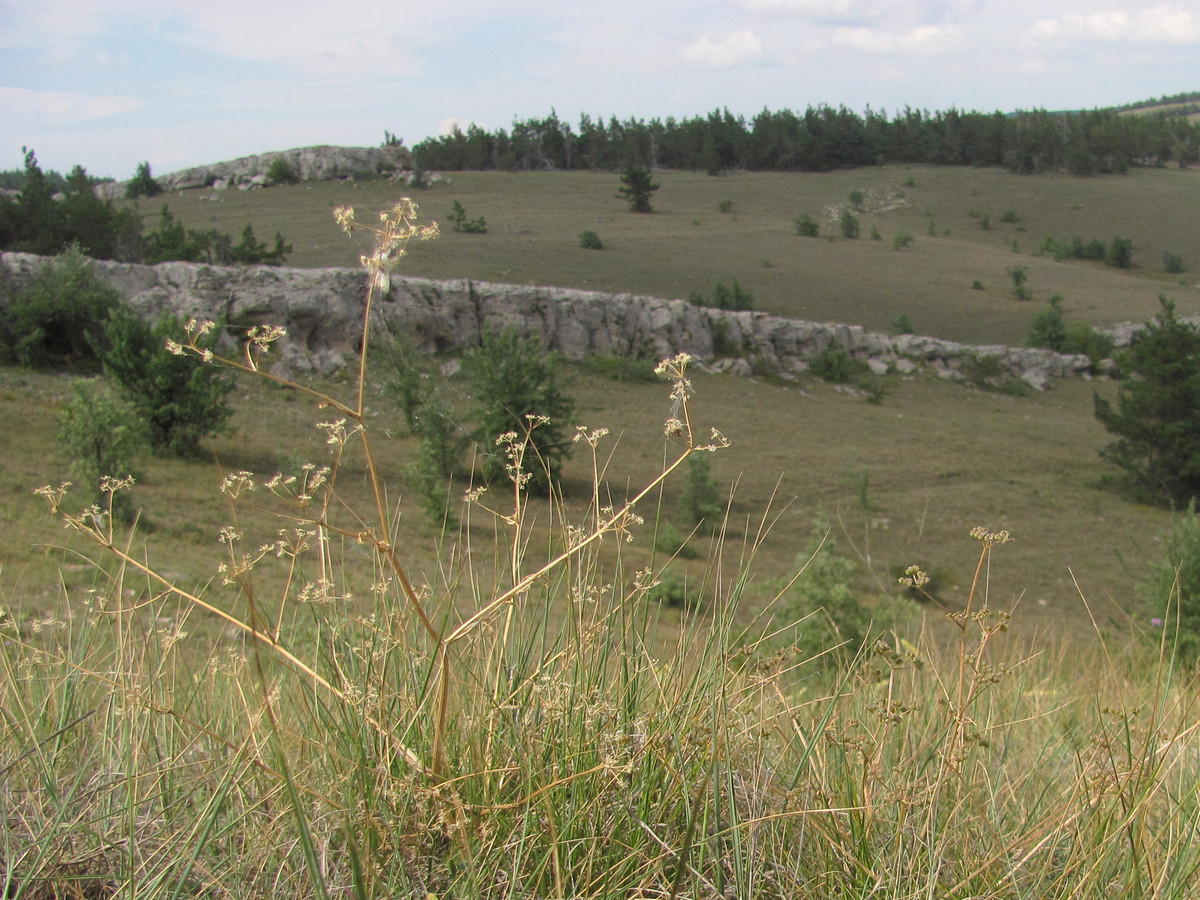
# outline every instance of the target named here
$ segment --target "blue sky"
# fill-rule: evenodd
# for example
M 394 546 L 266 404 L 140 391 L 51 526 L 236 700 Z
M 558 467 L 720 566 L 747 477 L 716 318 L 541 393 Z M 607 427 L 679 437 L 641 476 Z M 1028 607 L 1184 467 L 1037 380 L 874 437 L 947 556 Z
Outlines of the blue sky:
M 759 111 L 827 104 L 892 112 L 902 108 L 990 110 L 1089 108 L 1200 89 L 1200 2 L 989 0 L 615 0 L 585 4 L 562 0 L 321 0 L 0 0 L 0 170 L 22 167 L 22 145 L 33 147 L 43 167 L 66 172 L 77 162 L 96 175 L 129 178 L 144 159 L 158 174 L 244 155 L 318 144 L 378 146 L 386 129 L 412 144 L 473 120 L 490 130 L 551 112 L 575 125 L 583 112 L 595 118 L 682 118 L 724 108 L 749 118 Z

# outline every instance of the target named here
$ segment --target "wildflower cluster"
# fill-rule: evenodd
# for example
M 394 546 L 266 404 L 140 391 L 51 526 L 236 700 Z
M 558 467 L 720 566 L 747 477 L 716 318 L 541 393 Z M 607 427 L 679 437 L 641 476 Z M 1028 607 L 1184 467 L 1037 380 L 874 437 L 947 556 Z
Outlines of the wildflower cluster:
M 358 231 L 365 231 L 375 236 L 375 249 L 371 254 L 360 256 L 360 262 L 370 275 L 372 288 L 385 295 L 390 289 L 390 271 L 407 252 L 407 244 L 414 239 L 423 241 L 437 238 L 439 231 L 437 223 L 426 225 L 416 225 L 418 207 L 410 198 L 403 198 L 390 209 L 379 213 L 380 226 L 361 224 L 356 218 L 355 210 L 350 207 L 337 207 L 334 212 L 336 222 L 348 235 Z

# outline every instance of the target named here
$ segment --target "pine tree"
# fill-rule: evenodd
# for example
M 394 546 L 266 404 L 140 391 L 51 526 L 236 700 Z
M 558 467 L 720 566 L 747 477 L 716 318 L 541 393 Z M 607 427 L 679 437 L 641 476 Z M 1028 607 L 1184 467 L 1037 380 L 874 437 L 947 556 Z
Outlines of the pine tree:
M 648 169 L 630 164 L 621 178 L 622 186 L 619 190 L 619 194 L 630 203 L 631 211 L 638 213 L 651 213 L 653 209 L 650 201 L 652 193 L 658 190 L 660 185 L 652 181 L 651 173 Z
M 1183 506 L 1200 492 L 1200 335 L 1195 326 L 1177 319 L 1173 302 L 1160 296 L 1162 307 L 1153 324 L 1149 322 L 1130 348 L 1123 366 L 1132 376 L 1119 389 L 1116 406 L 1096 394 L 1095 413 L 1107 430 L 1120 438 L 1100 451 L 1102 456 L 1127 471 L 1138 488 L 1155 497 Z

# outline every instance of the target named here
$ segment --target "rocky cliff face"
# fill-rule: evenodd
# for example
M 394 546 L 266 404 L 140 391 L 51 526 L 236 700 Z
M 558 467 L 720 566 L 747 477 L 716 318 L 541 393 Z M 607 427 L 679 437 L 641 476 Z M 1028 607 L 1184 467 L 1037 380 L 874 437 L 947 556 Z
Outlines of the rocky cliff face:
M 389 146 L 374 148 L 315 146 L 244 157 L 225 162 L 183 170 L 155 177 L 156 181 L 167 191 L 212 187 L 217 189 L 263 187 L 272 184 L 267 174 L 273 163 L 281 158 L 301 180 L 330 180 L 368 176 L 411 177 L 412 161 L 408 149 L 403 146 Z M 112 182 L 97 185 L 96 192 L 103 200 L 125 197 L 127 182 Z
M 961 364 L 970 357 L 995 356 L 1006 375 L 1021 377 L 1040 389 L 1051 379 L 1092 374 L 1088 357 L 1006 346 L 975 346 L 914 335 L 887 336 L 849 325 L 792 320 L 757 312 L 731 312 L 697 307 L 681 300 L 458 280 L 440 281 L 393 276 L 390 293 L 374 309 L 379 323 L 408 334 L 422 351 L 455 354 L 478 345 L 484 331 L 512 329 L 525 336 L 540 336 L 546 347 L 576 359 L 597 353 L 656 359 L 684 351 L 715 370 L 743 374 L 768 370 L 786 376 L 804 371 L 810 360 L 829 345 L 844 350 L 881 373 L 893 368 L 905 373 L 926 365 L 946 377 L 956 377 Z M 166 310 L 182 317 L 225 319 L 236 334 L 256 324 L 282 325 L 289 332 L 280 365 L 293 371 L 332 372 L 357 353 L 365 300 L 365 281 L 362 269 L 296 269 L 265 267 L 224 267 L 184 263 L 143 266 L 97 261 L 94 270 L 142 314 L 153 319 Z M 47 260 L 28 254 L 0 253 L 0 274 L 19 286 Z M 1117 332 L 1128 342 L 1131 329 Z

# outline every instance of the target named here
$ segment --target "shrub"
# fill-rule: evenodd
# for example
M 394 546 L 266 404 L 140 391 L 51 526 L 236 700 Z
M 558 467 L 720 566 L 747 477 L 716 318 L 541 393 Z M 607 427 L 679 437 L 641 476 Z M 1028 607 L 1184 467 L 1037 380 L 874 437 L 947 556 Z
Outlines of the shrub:
M 1060 352 L 1067 352 L 1067 330 L 1061 308 L 1061 296 L 1055 295 L 1049 299 L 1047 307 L 1035 315 L 1031 325 L 1028 346 L 1048 349 Z
M 286 158 L 282 156 L 278 156 L 271 163 L 266 173 L 267 177 L 273 181 L 280 184 L 299 184 L 300 178 Z
M 664 554 L 671 558 L 690 559 L 698 558 L 700 553 L 688 543 L 689 536 L 684 534 L 669 521 L 660 521 L 656 527 L 653 539 L 653 545 L 655 552 Z
M 714 285 L 711 295 L 706 298 L 701 292 L 693 291 L 689 296 L 689 301 L 692 305 L 730 311 L 747 310 L 753 310 L 755 303 L 753 294 L 741 286 L 738 280 L 734 279 L 731 285 L 726 285 L 723 281 L 719 281 Z
M 809 368 L 810 372 L 826 381 L 836 383 L 846 383 L 850 381 L 857 371 L 855 364 L 846 350 L 829 345 L 824 348 L 810 361 Z
M 406 468 L 406 478 L 423 500 L 423 512 L 435 526 L 444 528 L 457 522 L 451 508 L 449 479 L 453 479 L 462 469 L 462 461 L 470 439 L 451 408 L 436 392 L 428 391 L 414 412 L 412 426 L 413 432 L 422 438 L 416 460 Z
M 839 222 L 840 230 L 843 237 L 849 239 L 853 239 L 858 238 L 860 231 L 860 224 L 858 218 L 848 210 L 842 212 Z
M 990 215 L 985 213 L 980 216 L 979 223 L 980 227 L 985 230 L 990 230 L 991 226 Z
M 755 303 L 753 295 L 749 290 L 743 288 L 735 277 L 731 286 L 726 286 L 723 281 L 718 281 L 713 289 L 710 306 L 717 309 L 733 311 L 748 310 L 754 309 Z
M 892 322 L 892 332 L 895 335 L 908 334 L 915 334 L 915 329 L 909 317 L 905 314 L 901 314 Z
M 251 225 L 247 224 L 243 230 L 240 243 L 234 246 L 231 236 L 212 229 L 205 231 L 186 229 L 176 221 L 168 206 L 164 204 L 161 211 L 161 221 L 158 229 L 146 235 L 144 240 L 143 261 L 150 265 L 168 261 L 203 262 L 219 265 L 282 265 L 293 248 L 283 240 L 281 233 L 277 232 L 272 247 L 256 239 Z
M 561 376 L 563 365 L 561 359 L 545 352 L 538 338 L 521 338 L 511 330 L 484 333 L 480 347 L 463 356 L 461 366 L 476 403 L 473 418 L 477 426 L 473 434 L 483 460 L 485 476 L 492 481 L 511 470 L 508 451 L 513 445 L 509 443 L 497 444 L 503 434 L 512 433 L 520 440 L 528 437 L 533 456 L 521 470 L 530 472 L 534 490 L 544 493 L 549 490 L 551 472 L 569 456 L 573 445 L 567 436 L 575 411 L 575 401 L 567 392 Z M 545 424 L 530 417 L 547 417 Z
M 1200 417 L 1195 412 L 1200 409 L 1200 335 L 1195 326 L 1177 319 L 1173 302 L 1161 296 L 1161 309 L 1155 320 L 1139 332 L 1122 360 L 1122 367 L 1133 376 L 1119 386 L 1116 406 L 1098 394 L 1094 394 L 1095 415 L 1109 432 L 1119 438 L 1101 451 L 1101 456 L 1126 471 L 1135 488 L 1153 498 L 1183 506 L 1200 492 Z
M 127 183 L 125 197 L 131 199 L 142 197 L 155 197 L 165 192 L 162 187 L 152 176 L 149 162 L 138 164 L 134 178 Z
M 71 384 L 72 396 L 59 410 L 57 418 L 57 446 L 69 463 L 71 476 L 84 493 L 84 503 L 99 504 L 103 501 L 102 481 L 107 478 L 120 479 L 133 475 L 133 461 L 146 446 L 145 425 L 134 409 L 114 393 L 102 380 L 74 379 Z M 128 513 L 128 493 L 121 492 L 113 495 L 124 514 Z
M 729 199 L 724 199 L 719 202 L 718 209 L 720 213 L 731 213 L 733 209 L 733 201 Z
M 820 667 L 847 666 L 868 638 L 871 619 L 869 612 L 858 599 L 854 583 L 857 567 L 853 560 L 839 554 L 836 541 L 832 536 L 828 519 L 822 511 L 814 516 L 808 546 L 795 562 L 801 570 L 792 588 L 784 597 L 778 616 L 780 622 L 795 623 L 792 641 L 802 657 L 812 660 Z
M 1032 299 L 1032 293 L 1025 283 L 1027 279 L 1027 270 L 1025 266 L 1016 266 L 1007 270 L 1013 285 L 1012 291 L 1015 298 L 1019 301 L 1028 301 Z
M 624 356 L 605 354 L 593 354 L 584 358 L 580 364 L 585 371 L 604 378 L 623 383 L 658 383 L 660 379 L 655 372 L 655 364 L 649 360 L 639 359 Z
M 860 189 L 854 189 L 847 195 L 852 207 L 856 210 L 861 210 L 865 199 L 865 193 Z
M 972 354 L 964 357 L 960 364 L 960 371 L 969 383 L 978 388 L 1015 396 L 1026 396 L 1032 392 L 1032 386 L 1021 377 L 1008 375 L 999 357 L 989 354 Z
M 1112 356 L 1114 345 L 1113 339 L 1108 335 L 1097 331 L 1089 324 L 1080 322 L 1071 324 L 1067 328 L 1066 341 L 1064 352 L 1085 355 L 1095 364 Z
M 1181 256 L 1168 250 L 1164 250 L 1163 255 L 1163 263 L 1164 271 L 1169 274 L 1179 274 L 1184 272 L 1185 268 Z
M 375 356 L 380 359 L 382 367 L 388 371 L 389 376 L 385 382 L 384 389 L 395 401 L 402 411 L 410 434 L 417 434 L 417 409 L 430 397 L 431 387 L 420 366 L 416 349 L 409 335 L 403 331 L 383 331 L 374 336 Z
M 488 232 L 486 222 L 482 216 L 477 219 L 469 220 L 465 209 L 458 200 L 455 200 L 448 218 L 453 223 L 452 227 L 455 232 L 480 234 Z
M 710 533 L 716 530 L 720 523 L 724 512 L 724 506 L 721 500 L 719 487 L 711 472 L 711 467 L 708 454 L 698 453 L 689 457 L 682 490 L 679 501 L 679 514 L 688 525 L 694 526 L 702 533 Z
M 1000 217 L 1001 222 L 1010 224 L 1019 222 L 1019 218 L 1015 210 L 1010 208 L 1003 211 Z
M 152 451 L 158 455 L 192 458 L 200 455 L 200 440 L 208 435 L 221 433 L 232 412 L 225 399 L 235 386 L 233 380 L 212 365 L 203 365 L 194 358 L 173 352 L 168 343 L 176 347 L 188 338 L 187 331 L 172 314 L 164 313 L 153 327 L 126 306 L 121 304 L 112 311 L 103 328 L 108 347 L 101 354 L 105 373 L 118 385 L 123 396 L 147 424 L 147 435 Z M 201 351 L 211 352 L 218 340 L 214 330 L 197 338 L 196 345 Z
M 893 248 L 898 251 L 908 247 L 913 243 L 915 239 L 912 233 L 907 230 L 902 228 L 893 236 Z
M 1193 665 L 1200 656 L 1200 520 L 1197 516 L 1195 498 L 1188 501 L 1185 512 L 1176 516 L 1171 528 L 1162 538 L 1162 561 L 1147 564 L 1147 573 L 1138 585 L 1140 594 L 1156 609 L 1162 609 L 1161 621 L 1167 630 L 1166 646 L 1175 652 L 1186 665 Z
M 603 246 L 602 240 L 596 232 L 589 230 L 585 230 L 579 234 L 579 244 L 581 248 L 585 249 L 602 250 Z
M 651 202 L 651 195 L 660 188 L 660 184 L 653 182 L 649 169 L 630 164 L 620 178 L 622 185 L 618 190 L 618 195 L 629 203 L 631 211 L 637 213 L 651 213 L 653 209 Z
M 647 595 L 649 599 L 672 608 L 688 611 L 696 611 L 702 604 L 702 598 L 698 594 L 687 591 L 686 580 L 672 572 L 668 571 L 661 575 L 659 579 L 649 591 Z
M 108 313 L 121 302 L 119 293 L 95 276 L 91 262 L 76 248 L 71 248 L 41 266 L 27 287 L 15 293 L 6 305 L 0 305 L 0 361 L 40 368 L 80 365 L 95 360 L 97 343 L 104 333 L 104 321 Z
M 819 223 L 808 214 L 804 214 L 794 219 L 794 224 L 797 234 L 804 237 L 810 237 L 815 238 L 819 236 Z
M 1130 268 L 1132 264 L 1132 254 L 1133 244 L 1131 239 L 1114 236 L 1104 258 L 1106 263 L 1110 266 L 1123 269 Z

